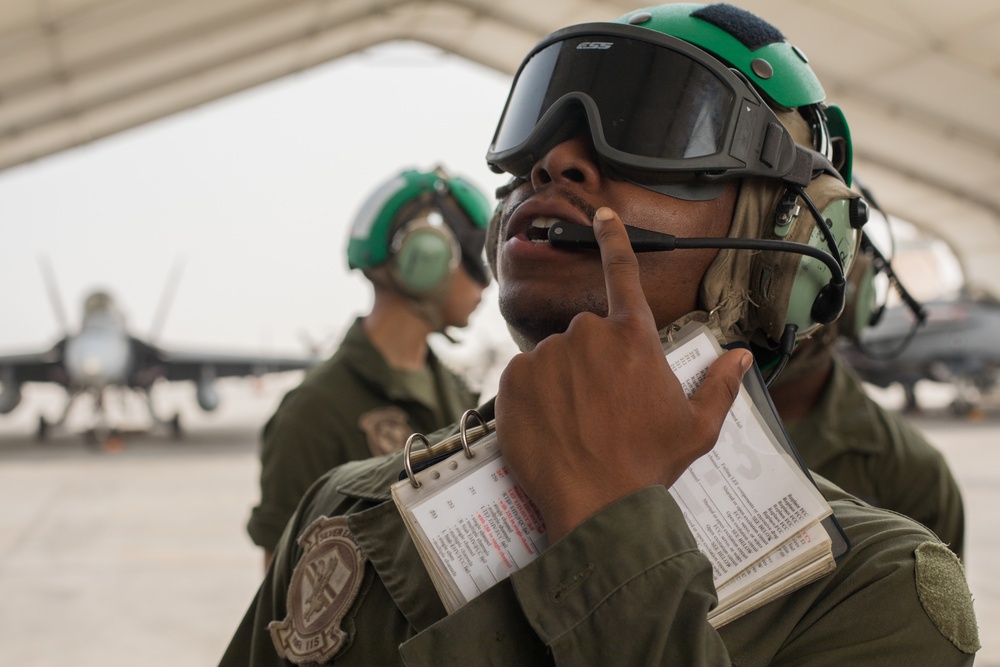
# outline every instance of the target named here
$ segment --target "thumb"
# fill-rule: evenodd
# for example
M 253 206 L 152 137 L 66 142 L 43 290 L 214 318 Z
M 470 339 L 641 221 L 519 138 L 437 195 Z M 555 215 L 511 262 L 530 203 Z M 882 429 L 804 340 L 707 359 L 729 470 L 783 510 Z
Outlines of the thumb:
M 712 429 L 716 435 L 720 431 L 726 416 L 738 394 L 743 377 L 753 362 L 753 356 L 748 350 L 738 349 L 726 352 L 715 361 L 709 369 L 703 382 L 691 397 L 692 406 L 702 419 L 705 427 Z

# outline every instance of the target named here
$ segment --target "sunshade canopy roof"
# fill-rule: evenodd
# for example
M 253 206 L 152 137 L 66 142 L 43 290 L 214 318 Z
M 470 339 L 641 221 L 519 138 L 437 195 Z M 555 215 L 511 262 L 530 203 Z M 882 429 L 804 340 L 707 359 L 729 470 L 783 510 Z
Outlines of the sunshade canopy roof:
M 384 42 L 401 39 L 422 41 L 506 73 L 513 73 L 524 55 L 543 35 L 568 24 L 611 19 L 640 5 L 610 0 L 457 0 L 450 2 L 375 0 L 4 0 L 0 5 L 0 170 L 43 157 Z M 877 192 L 883 208 L 939 235 L 953 245 L 970 279 L 1000 293 L 1000 272 L 994 267 L 1000 252 L 1000 5 L 993 0 L 877 2 L 854 0 L 749 0 L 735 3 L 773 21 L 809 57 L 827 91 L 827 98 L 845 111 L 855 139 L 856 174 Z

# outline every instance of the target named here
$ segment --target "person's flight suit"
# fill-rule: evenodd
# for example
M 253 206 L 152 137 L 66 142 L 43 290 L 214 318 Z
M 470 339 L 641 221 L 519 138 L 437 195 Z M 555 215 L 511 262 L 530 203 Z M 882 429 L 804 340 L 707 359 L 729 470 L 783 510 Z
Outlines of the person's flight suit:
M 288 520 L 309 486 L 328 470 L 346 462 L 384 454 L 400 449 L 412 432 L 429 433 L 458 421 L 464 411 L 477 403 L 478 395 L 472 392 L 429 351 L 428 358 L 431 380 L 421 385 L 407 381 L 407 373 L 392 369 L 366 336 L 360 317 L 350 328 L 337 352 L 328 360 L 310 372 L 300 385 L 289 392 L 264 429 L 262 449 L 261 502 L 252 512 L 247 529 L 255 544 L 269 550 L 274 549 Z
M 285 627 L 324 628 L 325 638 L 337 647 L 331 665 L 416 664 L 503 664 L 847 665 L 872 664 L 871 641 L 879 645 L 878 665 L 970 665 L 979 642 L 969 593 L 959 560 L 925 528 L 894 513 L 870 507 L 822 479 L 817 480 L 854 547 L 832 573 L 713 632 L 705 616 L 716 600 L 709 562 L 699 551 L 679 509 L 665 487 L 648 487 L 623 498 L 595 514 L 528 564 L 448 617 L 388 491 L 403 469 L 402 454 L 351 463 L 333 471 L 310 490 L 281 540 L 275 560 L 220 664 L 224 667 L 290 664 L 279 658 L 267 624 L 289 620 Z M 314 534 L 339 532 L 357 556 L 339 558 L 339 584 L 330 585 L 331 576 L 295 540 L 301 533 Z M 288 640 L 302 647 L 322 640 L 294 635 Z M 289 581 L 293 583 L 293 613 L 289 619 Z M 492 419 L 492 405 L 481 410 L 485 418 Z
M 833 373 L 818 405 L 805 418 L 785 422 L 786 428 L 808 469 L 817 473 L 870 504 L 898 512 L 916 520 L 929 528 L 958 555 L 962 557 L 964 537 L 964 510 L 960 490 L 942 454 L 901 416 L 884 409 L 866 394 L 860 380 L 839 355 L 833 354 Z

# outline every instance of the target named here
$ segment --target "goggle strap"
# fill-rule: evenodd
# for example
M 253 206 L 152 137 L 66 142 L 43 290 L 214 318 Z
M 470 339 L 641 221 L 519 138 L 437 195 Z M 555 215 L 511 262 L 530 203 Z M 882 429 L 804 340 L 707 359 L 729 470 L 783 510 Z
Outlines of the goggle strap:
M 794 163 L 789 173 L 782 177 L 782 181 L 803 187 L 809 186 L 814 176 L 814 166 L 817 157 L 824 161 L 826 160 L 820 154 L 796 144 L 796 155 Z
M 766 128 L 760 156 L 760 160 L 769 167 L 774 168 L 778 161 L 783 137 L 785 133 L 784 128 L 778 124 L 773 122 L 769 122 Z
M 811 161 L 812 174 L 809 178 L 814 179 L 824 173 L 834 177 L 842 182 L 846 182 L 844 177 L 827 157 L 820 152 L 804 147 L 797 145 L 797 161 L 793 171 L 797 171 L 798 167 L 798 153 L 804 153 Z M 786 178 L 786 182 L 793 182 Z

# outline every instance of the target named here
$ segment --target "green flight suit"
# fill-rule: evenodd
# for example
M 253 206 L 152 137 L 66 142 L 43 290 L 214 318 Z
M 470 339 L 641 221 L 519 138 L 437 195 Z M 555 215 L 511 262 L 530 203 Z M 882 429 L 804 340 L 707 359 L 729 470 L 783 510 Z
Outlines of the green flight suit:
M 854 546 L 832 573 L 715 631 L 705 619 L 716 600 L 710 565 L 698 549 L 672 496 L 662 487 L 648 487 L 615 502 L 585 521 L 530 563 L 449 616 L 445 611 L 388 491 L 403 469 L 401 454 L 350 463 L 332 472 L 311 488 L 286 531 L 268 573 L 221 662 L 221 667 L 257 667 L 291 664 L 278 657 L 267 624 L 287 618 L 290 582 L 310 580 L 310 589 L 296 598 L 307 624 L 326 623 L 340 627 L 339 650 L 326 665 L 532 665 L 536 664 L 649 665 L 875 665 L 891 667 L 970 665 L 979 644 L 970 595 L 960 563 L 927 529 L 901 515 L 868 506 L 820 478 L 819 484 Z M 310 568 L 295 537 L 329 521 L 350 529 L 350 538 L 365 559 L 355 563 L 351 593 L 345 594 L 350 577 L 341 576 L 338 586 L 328 586 L 332 568 Z M 493 417 L 491 404 L 480 410 L 487 419 Z
M 263 429 L 261 459 L 261 502 L 252 511 L 247 530 L 255 544 L 272 551 L 300 499 L 312 483 L 328 470 L 346 462 L 401 450 L 408 436 L 415 432 L 429 433 L 458 421 L 464 411 L 476 405 L 478 397 L 430 352 L 427 363 L 429 373 L 422 384 L 407 381 L 407 374 L 390 368 L 364 332 L 362 319 L 358 318 L 348 331 L 336 353 L 328 360 L 311 371 L 299 386 L 289 392 Z
M 834 353 L 832 375 L 817 406 L 805 418 L 786 422 L 786 427 L 807 468 L 815 472 L 868 503 L 909 516 L 933 530 L 957 555 L 962 556 L 964 543 L 964 509 L 960 490 L 942 454 L 901 416 L 884 409 L 867 395 L 859 378 L 839 354 Z

